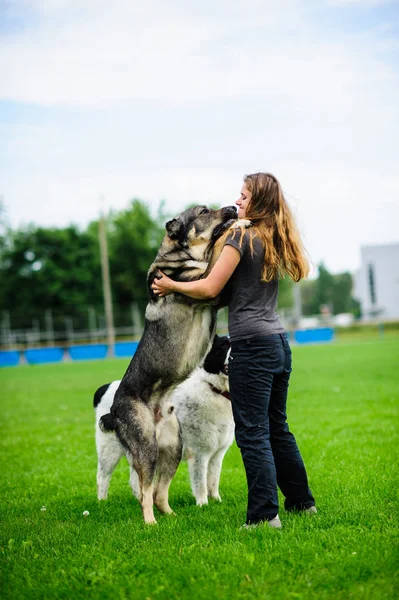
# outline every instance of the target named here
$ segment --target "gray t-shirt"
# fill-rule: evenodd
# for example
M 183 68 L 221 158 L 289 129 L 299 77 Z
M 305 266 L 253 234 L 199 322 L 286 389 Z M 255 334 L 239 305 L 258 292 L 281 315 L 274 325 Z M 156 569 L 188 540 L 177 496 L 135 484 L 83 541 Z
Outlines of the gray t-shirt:
M 264 260 L 264 252 L 263 245 L 260 239 L 256 237 L 253 240 L 253 256 L 251 255 L 249 230 L 244 232 L 242 243 L 240 248 L 241 231 L 239 230 L 227 237 L 226 244 L 234 247 L 240 252 L 241 258 L 227 285 L 227 292 L 229 298 L 228 309 L 229 315 L 228 320 L 229 334 L 232 341 L 273 334 L 283 333 L 284 329 L 276 312 L 278 293 L 278 281 L 262 282 L 261 277 Z

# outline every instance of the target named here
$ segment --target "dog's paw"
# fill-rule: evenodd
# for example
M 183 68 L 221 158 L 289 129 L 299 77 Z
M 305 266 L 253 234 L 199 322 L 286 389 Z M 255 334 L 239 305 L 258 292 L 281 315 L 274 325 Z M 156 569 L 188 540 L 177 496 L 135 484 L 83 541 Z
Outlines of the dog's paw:
M 241 227 L 248 228 L 253 226 L 251 225 L 253 225 L 251 221 L 247 219 L 238 219 L 232 224 L 232 228 L 237 228 Z
M 219 502 L 222 502 L 222 499 L 219 493 L 216 494 L 210 493 L 209 496 L 211 499 Z
M 200 507 L 204 506 L 208 504 L 208 499 L 207 497 L 201 498 L 203 497 L 196 499 L 196 505 Z

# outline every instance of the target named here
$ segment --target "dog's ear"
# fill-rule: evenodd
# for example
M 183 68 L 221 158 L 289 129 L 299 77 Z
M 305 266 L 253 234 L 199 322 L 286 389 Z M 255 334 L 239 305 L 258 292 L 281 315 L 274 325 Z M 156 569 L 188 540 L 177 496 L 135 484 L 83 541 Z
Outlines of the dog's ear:
M 173 219 L 166 223 L 166 230 L 169 237 L 173 240 L 177 240 L 182 247 L 186 248 L 188 244 L 186 238 L 186 231 L 184 223 L 179 219 Z
M 177 239 L 181 240 L 183 238 L 184 232 L 184 227 L 183 222 L 179 219 L 175 219 L 177 218 L 171 220 L 166 223 L 166 229 L 168 236 L 172 239 Z

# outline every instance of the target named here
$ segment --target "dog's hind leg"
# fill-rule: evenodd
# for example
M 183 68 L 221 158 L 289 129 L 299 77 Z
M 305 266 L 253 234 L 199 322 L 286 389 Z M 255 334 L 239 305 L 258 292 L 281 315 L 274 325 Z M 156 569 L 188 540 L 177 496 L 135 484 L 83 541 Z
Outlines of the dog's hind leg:
M 158 457 L 158 444 L 156 439 L 153 409 L 141 401 L 137 400 L 130 403 L 129 409 L 125 412 L 123 421 L 115 418 L 117 435 L 127 451 L 126 456 L 130 465 L 137 473 L 139 481 L 140 495 L 140 502 L 142 509 L 145 523 L 150 524 L 155 524 L 156 522 L 153 511 L 153 483 Z
M 161 512 L 168 514 L 175 514 L 169 505 L 168 496 L 170 484 L 176 472 L 181 459 L 182 451 L 182 445 L 179 438 L 174 446 L 160 447 L 159 454 L 156 479 L 154 493 L 154 503 Z
M 151 478 L 147 475 L 149 474 L 142 471 L 139 474 L 139 479 L 140 483 L 141 493 L 140 501 L 143 513 L 144 520 L 146 524 L 156 524 L 156 521 L 153 510 L 153 474 Z M 155 466 L 154 471 L 155 473 Z
M 208 503 L 207 490 L 207 472 L 209 457 L 208 455 L 196 455 L 188 459 L 188 463 L 191 485 L 193 493 L 196 499 L 196 503 L 199 507 Z
M 179 422 L 174 414 L 174 406 L 164 403 L 163 412 L 166 413 L 156 427 L 156 432 L 158 444 L 159 452 L 154 491 L 154 503 L 161 512 L 168 514 L 175 514 L 169 505 L 168 495 L 170 484 L 175 474 L 182 457 L 182 441 Z
M 208 468 L 207 481 L 207 490 L 208 496 L 217 500 L 221 502 L 221 498 L 219 492 L 219 485 L 222 463 L 225 454 L 228 448 L 222 448 L 217 451 L 211 458 L 209 462 Z
M 170 484 L 172 480 L 174 474 L 171 476 L 169 476 L 165 473 L 157 475 L 157 476 L 154 488 L 154 492 L 153 497 L 154 503 L 160 512 L 167 514 L 175 514 L 169 504 L 168 496 Z
M 130 465 L 130 470 L 131 477 L 130 482 L 134 495 L 139 499 L 141 506 L 145 523 L 148 524 L 156 524 L 156 520 L 153 511 L 153 482 L 157 460 L 157 446 L 150 450 L 152 458 L 148 457 L 148 452 L 144 461 L 142 455 L 137 461 L 137 455 L 133 457 L 129 451 L 126 455 Z M 135 475 L 131 476 L 134 470 Z M 132 485 L 132 480 L 134 481 Z

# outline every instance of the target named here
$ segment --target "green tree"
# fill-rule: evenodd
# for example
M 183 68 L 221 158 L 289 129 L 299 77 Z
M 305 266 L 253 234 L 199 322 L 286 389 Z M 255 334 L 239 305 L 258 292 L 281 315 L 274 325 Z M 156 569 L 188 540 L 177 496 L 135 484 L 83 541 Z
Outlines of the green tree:
M 304 316 L 309 316 L 315 314 L 315 305 L 314 300 L 316 293 L 317 280 L 306 280 L 301 283 L 301 292 L 302 312 Z M 318 309 L 316 309 L 316 313 L 318 313 Z
M 128 209 L 111 215 L 109 221 L 108 234 L 111 278 L 113 298 L 113 303 L 118 306 L 127 307 L 133 302 L 137 302 L 142 312 L 147 302 L 147 272 L 157 253 L 160 244 L 165 233 L 164 224 L 160 222 L 164 217 L 162 204 L 160 205 L 156 220 L 152 217 L 147 206 L 138 199 L 134 199 Z
M 98 245 L 88 233 L 80 231 L 77 227 L 72 225 L 64 229 L 44 228 L 31 225 L 25 229 L 9 232 L 7 242 L 2 249 L 0 299 L 0 309 L 11 311 L 17 322 L 17 328 L 30 327 L 32 314 L 42 313 L 50 308 L 57 314 L 69 313 L 81 314 L 88 304 L 98 304 L 101 298 L 101 282 L 98 274 L 99 266 Z
M 73 317 L 75 329 L 88 329 L 88 308 L 93 306 L 99 316 L 103 314 L 103 299 L 98 229 L 98 221 L 92 221 L 83 232 L 74 225 L 64 228 L 47 228 L 31 225 L 12 231 L 6 227 L 2 207 L 0 203 L 0 310 L 10 311 L 13 329 L 23 329 L 32 327 L 32 318 L 39 319 L 43 328 L 44 312 L 51 308 L 55 330 L 65 330 L 65 315 Z M 135 198 L 126 210 L 109 214 L 107 221 L 109 254 L 113 300 L 116 311 L 116 325 L 125 323 L 118 323 L 118 308 L 122 307 L 131 325 L 130 303 L 137 302 L 143 311 L 147 300 L 146 273 L 156 254 L 164 233 L 164 226 L 168 216 L 165 212 L 165 203 L 161 202 L 155 217 L 151 215 L 147 206 Z
M 352 305 L 351 290 L 352 292 L 352 278 L 350 273 L 346 272 L 334 276 L 334 284 L 332 298 L 333 309 L 335 314 L 350 312 Z
M 302 307 L 304 316 L 320 314 L 321 305 L 328 305 L 334 315 L 335 314 L 350 312 L 359 317 L 360 311 L 359 303 L 352 297 L 353 282 L 351 274 L 347 272 L 335 275 L 329 273 L 325 266 L 321 263 L 318 269 L 318 278 L 314 280 L 310 280 L 303 282 L 301 289 L 302 295 Z

